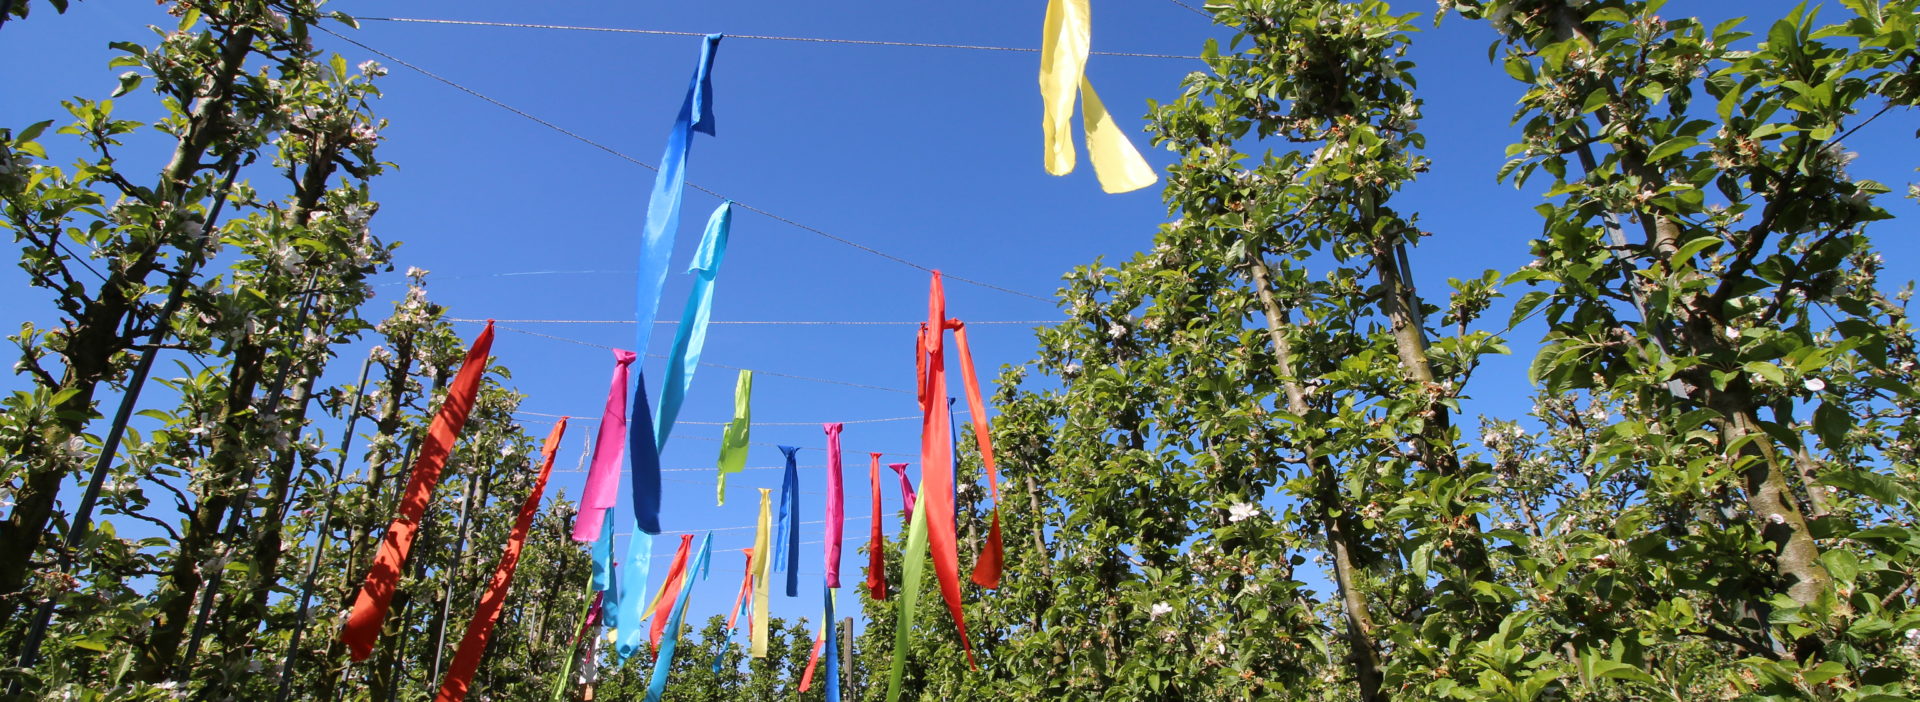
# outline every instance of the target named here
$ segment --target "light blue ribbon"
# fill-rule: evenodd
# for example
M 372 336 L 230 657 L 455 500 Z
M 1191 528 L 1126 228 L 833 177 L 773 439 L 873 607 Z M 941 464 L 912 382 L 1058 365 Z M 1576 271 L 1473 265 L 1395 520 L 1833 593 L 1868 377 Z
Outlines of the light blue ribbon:
M 683 586 L 668 622 L 659 654 L 653 670 L 645 702 L 659 702 L 662 697 L 677 646 L 682 619 L 688 607 L 694 585 L 694 571 L 699 570 L 701 580 L 705 580 L 708 573 L 712 533 L 708 532 L 704 537 L 693 567 L 687 570 Z
M 667 374 L 658 408 L 655 436 L 659 450 L 663 451 L 692 382 L 702 354 L 711 315 L 715 281 L 727 247 L 733 202 L 724 200 L 710 216 L 701 242 L 688 271 L 696 277 L 678 326 L 666 368 Z
M 612 555 L 614 534 L 613 529 L 613 519 L 604 520 L 601 536 L 592 544 L 591 553 L 593 563 L 592 576 L 592 586 L 594 590 L 603 592 L 601 614 L 601 625 L 609 628 L 617 626 L 617 612 L 613 604 L 619 594 L 619 583 Z
M 645 640 L 646 629 L 642 609 L 646 602 L 654 535 L 636 530 L 630 539 L 625 573 L 622 577 L 622 581 L 631 585 L 621 588 L 617 605 L 620 621 L 632 623 L 619 626 L 616 649 L 619 656 L 623 661 L 641 648 L 641 642 Z

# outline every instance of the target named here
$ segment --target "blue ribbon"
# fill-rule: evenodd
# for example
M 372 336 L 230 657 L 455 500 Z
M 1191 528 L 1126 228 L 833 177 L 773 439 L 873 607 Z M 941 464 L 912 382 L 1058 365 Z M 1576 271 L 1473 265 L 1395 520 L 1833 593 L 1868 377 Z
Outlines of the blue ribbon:
M 830 587 L 823 587 L 825 604 L 824 640 L 825 702 L 840 702 L 841 697 L 837 638 L 838 634 L 835 620 L 834 605 L 834 589 Z
M 602 534 L 592 545 L 591 554 L 593 562 L 592 583 L 594 590 L 603 592 L 601 614 L 601 626 L 611 628 L 616 627 L 618 622 L 617 612 L 614 604 L 620 593 L 619 580 L 616 571 L 616 564 L 612 559 L 614 533 L 612 519 L 603 520 Z
M 785 467 L 779 501 L 779 513 L 772 545 L 774 552 L 773 569 L 786 571 L 786 596 L 797 597 L 798 582 L 799 532 L 799 491 L 796 458 L 797 447 L 779 446 L 785 458 Z
M 662 697 L 677 646 L 682 619 L 688 607 L 694 584 L 694 570 L 700 571 L 700 579 L 705 580 L 709 566 L 710 550 L 712 534 L 708 532 L 704 537 L 693 567 L 686 571 L 685 580 L 677 602 L 669 619 L 645 698 L 646 702 L 659 702 Z
M 636 398 L 629 423 L 632 468 L 630 485 L 636 529 L 628 543 L 620 581 L 626 587 L 620 587 L 606 599 L 610 622 L 621 622 L 625 625 L 611 625 L 619 632 L 617 650 L 622 658 L 631 655 L 642 639 L 642 608 L 648 595 L 647 586 L 650 575 L 653 535 L 659 533 L 658 514 L 661 496 L 659 462 L 652 435 L 652 421 L 646 400 L 647 392 L 644 373 L 639 373 Z
M 642 236 L 639 282 L 636 294 L 636 354 L 645 359 L 678 227 L 689 150 L 694 131 L 715 135 L 712 102 L 711 68 L 721 35 L 712 33 L 704 38 L 695 72 L 667 142 L 649 200 Z M 616 590 L 603 615 L 608 617 L 621 610 L 636 612 L 644 603 L 646 570 L 650 567 L 651 538 L 640 538 L 637 533 L 658 534 L 659 478 L 658 450 L 642 372 L 629 420 L 629 457 L 632 468 L 632 491 L 635 501 L 636 537 L 630 541 L 628 553 L 629 579 L 637 572 L 640 580 L 630 588 Z M 596 550 L 596 572 L 602 567 L 611 570 Z M 607 558 L 611 557 L 611 539 L 607 537 Z
M 685 172 L 692 135 L 696 131 L 714 135 L 712 104 L 711 68 L 721 34 L 709 34 L 704 39 L 697 68 L 668 140 L 650 198 L 644 227 L 636 311 L 638 323 L 636 353 L 645 358 L 656 317 L 659 297 L 665 281 L 675 233 L 678 229 L 680 210 L 685 184 Z
M 658 448 L 663 451 L 692 382 L 702 354 L 710 318 L 716 278 L 727 247 L 733 202 L 724 200 L 710 216 L 701 242 L 688 271 L 695 276 L 693 288 L 688 297 L 667 364 L 667 375 L 659 405 L 655 432 Z

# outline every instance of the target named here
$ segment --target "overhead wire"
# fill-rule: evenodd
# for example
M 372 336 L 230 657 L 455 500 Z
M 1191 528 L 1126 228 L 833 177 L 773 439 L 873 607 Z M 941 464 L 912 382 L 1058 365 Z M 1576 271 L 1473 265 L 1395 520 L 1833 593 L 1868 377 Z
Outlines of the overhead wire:
M 766 376 L 874 390 L 908 394 L 917 394 L 911 390 L 858 383 L 749 368 L 707 361 L 701 361 L 699 365 L 732 370 L 750 370 L 757 376 Z M 617 347 L 578 339 L 500 325 L 496 324 L 496 329 L 531 336 L 549 339 L 583 346 L 614 351 Z M 648 358 L 667 359 L 669 355 L 649 353 Z M 456 319 L 455 321 L 485 321 Z
M 356 20 L 408 23 L 574 31 L 669 36 L 701 37 L 707 34 L 700 32 L 528 23 L 443 19 L 437 18 L 362 17 L 355 17 Z M 927 48 L 1025 53 L 1040 53 L 1039 48 L 964 44 L 766 35 L 726 33 L 725 38 L 740 40 L 759 40 L 873 46 Z M 1203 56 L 1141 52 L 1089 51 L 1094 55 L 1183 60 L 1205 60 Z M 1189 6 L 1190 10 L 1206 13 Z
M 464 85 L 321 25 L 314 25 L 317 29 L 371 53 L 461 91 L 621 159 L 658 173 L 658 167 L 477 91 Z M 733 201 L 733 205 L 819 236 L 931 274 L 936 269 L 871 247 L 732 198 L 697 183 L 687 182 L 686 186 L 720 199 Z M 943 277 L 948 280 L 1048 303 L 1054 301 L 1045 297 L 950 273 L 943 272 Z
M 706 322 L 711 325 L 817 326 L 920 326 L 925 321 L 848 321 L 832 320 L 810 321 L 788 320 L 715 320 Z M 637 324 L 636 319 L 615 320 L 533 319 L 494 319 L 495 323 L 523 324 Z M 966 320 L 968 326 L 996 325 L 1036 325 L 1061 324 L 1063 320 Z M 483 323 L 488 319 L 447 317 L 447 321 L 467 323 Z M 655 320 L 655 325 L 679 325 L 680 320 Z

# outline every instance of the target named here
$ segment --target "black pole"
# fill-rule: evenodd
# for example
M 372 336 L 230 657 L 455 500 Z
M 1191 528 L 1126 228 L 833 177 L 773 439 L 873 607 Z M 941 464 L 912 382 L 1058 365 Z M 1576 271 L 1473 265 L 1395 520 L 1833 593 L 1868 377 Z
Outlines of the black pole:
M 170 320 L 184 303 L 186 287 L 207 248 L 204 242 L 190 260 L 181 262 L 174 272 L 167 299 L 155 321 L 148 344 L 128 381 L 127 386 L 96 460 L 90 479 L 64 538 L 58 557 L 59 570 L 72 568 L 75 550 L 91 532 L 91 517 L 106 477 L 147 378 L 156 361 L 161 346 L 170 332 Z M 54 613 L 55 597 L 48 597 L 38 607 L 25 635 L 19 662 L 21 669 L 30 668 L 37 663 L 39 650 Z M 203 237 L 217 237 L 217 221 L 241 165 L 236 156 L 230 156 L 227 173 L 215 201 L 202 226 Z M 18 692 L 16 683 L 9 685 L 9 692 Z M 10 6 L 1 9 L 10 10 L 11 0 L 0 0 Z M 0 12 L 0 23 L 4 22 L 5 14 Z
M 374 356 L 371 351 L 363 363 L 355 389 L 356 393 L 348 414 L 344 433 L 329 483 L 325 487 L 327 494 L 319 521 L 318 538 L 304 578 L 299 601 L 294 618 L 294 628 L 286 654 L 282 662 L 278 690 L 275 699 L 281 702 L 289 700 L 292 673 L 298 658 L 299 647 L 308 623 L 307 619 L 320 561 L 331 535 L 331 516 L 334 503 L 334 492 L 341 479 L 342 470 L 349 457 L 354 427 L 360 414 L 366 383 Z

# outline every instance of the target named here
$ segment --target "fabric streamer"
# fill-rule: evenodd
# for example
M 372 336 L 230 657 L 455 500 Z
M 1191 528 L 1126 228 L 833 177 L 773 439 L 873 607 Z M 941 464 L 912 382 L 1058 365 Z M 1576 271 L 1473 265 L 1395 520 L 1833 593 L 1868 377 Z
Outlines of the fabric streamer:
M 646 613 L 641 607 L 650 577 L 651 558 L 654 535 L 637 529 L 630 537 L 626 564 L 620 576 L 613 609 L 620 624 L 616 630 L 617 634 L 615 650 L 623 661 L 639 649 L 641 627 L 640 623 L 646 620 Z
M 731 649 L 731 639 L 739 615 L 751 590 L 753 582 L 752 578 L 754 569 L 752 548 L 742 549 L 746 557 L 746 571 L 742 581 L 742 586 L 735 602 L 729 612 L 726 627 L 723 633 L 723 644 L 720 650 L 714 657 L 711 663 L 711 670 L 716 673 L 720 671 L 725 654 Z
M 945 375 L 942 330 L 946 324 L 944 296 L 940 272 L 932 273 L 928 303 L 929 319 L 921 331 L 925 353 L 920 381 L 922 417 L 920 506 L 925 508 L 931 558 L 939 586 L 971 668 L 977 668 L 966 631 L 962 607 L 957 548 L 953 477 L 949 472 L 953 454 L 948 413 L 936 405 L 948 395 Z
M 527 497 L 518 513 L 499 563 L 478 604 L 435 698 L 435 702 L 460 702 L 467 694 L 470 683 L 488 643 L 505 601 L 525 541 L 537 511 L 568 421 L 568 417 L 560 417 L 543 444 L 541 466 Z
M 799 491 L 796 455 L 799 448 L 779 445 L 779 449 L 784 455 L 785 463 L 779 505 L 779 520 L 776 526 L 772 568 L 786 572 L 785 594 L 789 597 L 796 597 L 798 586 L 799 529 Z
M 895 638 L 886 698 L 888 702 L 898 702 L 901 691 L 900 686 L 906 663 L 906 652 L 911 650 L 911 638 L 918 594 L 928 547 L 928 534 L 926 514 L 926 504 L 923 500 L 915 506 L 910 519 L 907 542 L 903 550 L 902 588 L 896 619 Z
M 684 534 L 671 566 L 663 582 L 660 593 L 656 598 L 656 602 L 651 609 L 653 621 L 649 631 L 649 642 L 655 649 L 657 655 L 662 633 L 666 630 L 670 611 L 679 592 L 678 587 L 684 577 L 690 580 L 691 573 L 686 570 L 692 539 L 692 534 Z M 634 628 L 639 628 L 636 621 Z
M 639 649 L 641 624 L 647 618 L 640 609 L 646 594 L 652 559 L 653 536 L 660 531 L 658 515 L 661 496 L 659 455 L 653 437 L 653 423 L 647 397 L 646 379 L 643 372 L 638 374 L 637 389 L 629 425 L 629 445 L 632 450 L 630 488 L 633 506 L 634 530 L 627 544 L 626 559 L 619 578 L 620 584 L 609 607 L 615 614 L 609 617 L 611 626 L 617 621 L 614 651 L 623 661 Z
M 659 404 L 655 434 L 658 447 L 663 451 L 689 390 L 702 355 L 710 320 L 716 280 L 728 243 L 733 202 L 727 199 L 711 214 L 701 241 L 688 270 L 694 279 L 668 358 L 666 379 Z
M 997 589 L 1002 575 L 1004 552 L 998 509 L 1000 501 L 998 473 L 992 439 L 991 424 L 980 388 L 964 323 L 959 320 L 949 320 L 948 326 L 953 332 L 972 426 L 988 482 L 990 496 L 994 504 L 990 513 L 990 525 L 987 539 L 975 564 L 971 579 L 976 585 L 986 589 Z
M 835 590 L 829 587 L 824 595 L 825 617 L 826 677 L 825 702 L 841 702 L 839 649 L 834 607 L 836 595 Z
M 1076 157 L 1070 131 L 1075 93 L 1079 93 L 1087 148 L 1097 176 L 1105 193 L 1124 193 L 1154 184 L 1158 178 L 1111 116 L 1083 73 L 1090 50 L 1091 22 L 1089 0 L 1050 0 L 1046 10 L 1039 81 L 1043 103 L 1043 127 L 1046 169 L 1052 175 L 1064 175 L 1073 171 Z
M 665 282 L 675 234 L 678 229 L 689 152 L 694 132 L 715 135 L 712 101 L 711 67 L 722 35 L 711 34 L 704 36 L 696 69 L 667 141 L 649 200 L 643 230 L 636 303 L 637 339 L 636 352 L 643 355 L 648 351 L 648 343 L 657 313 L 659 297 Z
M 661 493 L 660 451 L 664 447 L 655 440 L 652 413 L 647 401 L 647 385 L 644 371 L 636 373 L 636 393 L 633 399 L 627 438 L 631 469 L 629 478 L 633 513 L 636 530 L 650 534 L 660 533 L 659 516 Z
M 811 647 L 807 663 L 804 668 L 798 687 L 798 692 L 806 692 L 810 690 L 813 678 L 824 646 L 827 629 L 831 621 L 830 609 L 828 614 L 823 614 L 823 621 Z
M 869 559 L 866 585 L 873 600 L 884 601 L 887 597 L 887 587 L 884 560 L 884 541 L 881 523 L 882 505 L 879 469 L 882 454 L 878 452 L 871 452 L 869 473 L 871 498 L 870 538 L 868 546 Z
M 825 581 L 828 588 L 840 588 L 840 569 L 844 530 L 844 493 L 842 456 L 840 439 L 843 428 L 842 423 L 830 423 L 822 425 L 827 437 L 828 453 L 825 538 Z
M 837 635 L 834 607 L 835 593 L 832 588 L 825 588 L 823 621 L 820 633 L 816 637 L 799 686 L 799 692 L 807 692 L 810 688 L 816 666 L 822 658 L 823 648 L 825 655 L 825 688 L 824 697 L 827 702 L 839 702 L 841 698 L 840 689 Z
M 724 431 L 717 467 L 718 474 L 717 487 L 717 505 L 724 505 L 727 475 L 744 469 L 750 433 L 750 400 L 752 388 L 752 371 L 742 369 L 737 376 L 734 415 Z
M 551 702 L 561 702 L 577 656 L 576 653 L 581 640 L 589 629 L 597 623 L 597 618 L 604 592 L 594 592 L 592 597 L 584 602 L 585 608 L 582 614 L 581 625 L 567 650 L 560 675 L 556 680 L 551 695 Z
M 395 516 L 384 535 L 362 587 L 358 590 L 340 639 L 356 662 L 369 657 L 378 638 L 400 576 L 401 567 L 406 560 L 429 502 L 453 447 L 471 412 L 486 369 L 494 330 L 490 319 L 469 349 L 419 448 L 419 452 Z
M 579 513 L 576 517 L 572 537 L 577 542 L 592 542 L 600 535 L 606 512 L 615 506 L 623 451 L 622 436 L 627 427 L 626 405 L 629 369 L 637 356 L 636 352 L 614 349 L 616 363 L 598 431 L 591 465 L 582 494 Z
M 888 467 L 898 475 L 903 504 L 903 515 L 910 515 L 916 504 L 916 491 L 906 471 L 909 463 L 888 463 Z
M 757 556 L 751 570 L 753 579 L 753 605 L 749 621 L 751 632 L 750 655 L 755 658 L 767 657 L 768 635 L 768 582 L 772 559 L 763 555 L 770 553 L 768 548 L 771 514 L 771 489 L 760 488 L 760 504 L 753 551 Z
M 657 702 L 661 700 L 677 647 L 683 619 L 690 602 L 694 586 L 695 571 L 699 571 L 699 579 L 706 580 L 711 552 L 712 533 L 708 532 L 703 539 L 694 566 L 685 571 L 685 582 L 678 595 L 678 602 L 666 624 L 669 634 L 660 646 L 655 666 L 652 673 L 645 702 Z
M 602 535 L 593 544 L 590 551 L 593 563 L 594 586 L 596 590 L 604 595 L 600 600 L 598 620 L 609 628 L 617 628 L 619 624 L 619 614 L 617 605 L 620 588 L 616 562 L 612 556 L 614 536 L 613 522 L 602 520 Z

